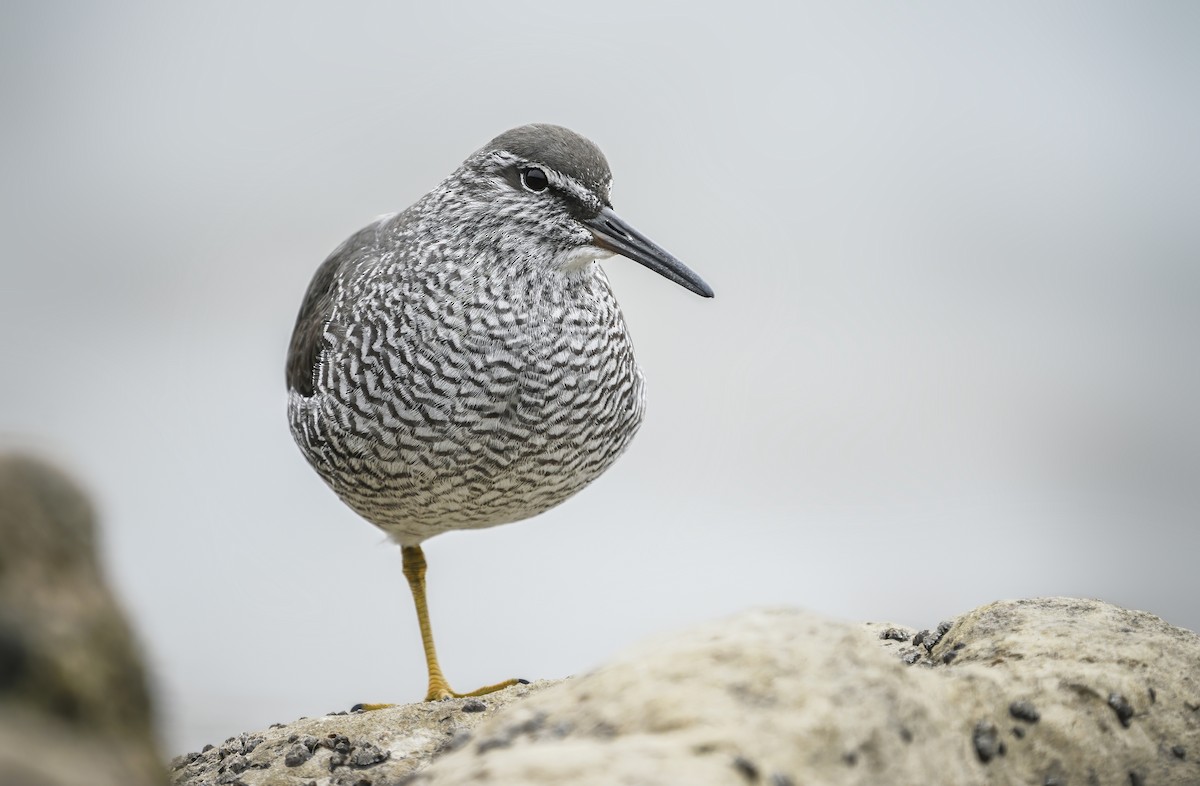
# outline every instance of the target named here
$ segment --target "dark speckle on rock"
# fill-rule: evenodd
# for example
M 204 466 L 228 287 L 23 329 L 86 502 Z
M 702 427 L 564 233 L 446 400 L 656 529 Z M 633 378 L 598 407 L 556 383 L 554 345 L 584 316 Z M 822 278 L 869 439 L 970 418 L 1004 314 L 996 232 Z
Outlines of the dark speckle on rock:
M 1034 705 L 1030 702 L 1026 700 L 1019 700 L 1011 703 L 1009 707 L 1010 714 L 1013 718 L 1031 723 L 1036 723 L 1040 718 L 1040 714 Z
M 1171 752 L 1176 758 L 1183 759 L 1186 757 L 1186 750 L 1183 745 L 1178 745 L 1178 744 L 1171 747 Z
M 747 779 L 752 782 L 756 782 L 759 777 L 759 773 L 757 765 L 740 755 L 733 760 L 733 767 Z
M 1144 778 L 1137 771 L 1131 771 L 1128 773 L 1130 786 L 1144 786 Z
M 1156 702 L 1156 690 L 1152 687 L 1148 687 L 1148 693 L 1149 697 L 1152 704 Z
M 297 743 L 292 745 L 285 751 L 284 758 L 284 764 L 288 767 L 296 767 L 305 762 L 311 757 L 312 753 L 307 747 L 302 744 Z
M 364 768 L 375 766 L 387 760 L 390 756 L 389 752 L 380 748 L 373 743 L 360 740 L 350 755 L 348 762 L 351 767 Z
M 1128 701 L 1122 694 L 1116 693 L 1110 693 L 1107 702 L 1109 706 L 1113 709 L 1123 727 L 1129 727 L 1131 720 L 1135 713 Z
M 849 766 L 855 766 L 858 761 L 858 755 L 856 751 L 850 751 L 845 753 L 844 753 L 842 758 L 845 764 Z
M 1004 753 L 1004 747 L 1000 739 L 998 730 L 995 724 L 989 721 L 981 720 L 976 725 L 972 734 L 972 742 L 978 757 L 985 764 L 991 761 L 995 757 Z
M 539 712 L 519 722 L 510 724 L 494 735 L 480 740 L 476 746 L 476 754 L 482 754 L 493 749 L 507 748 L 513 744 L 514 740 L 523 735 L 535 735 L 544 727 L 547 717 L 545 713 Z
M 952 650 L 956 652 L 960 651 L 966 647 L 966 642 L 959 641 L 953 645 Z
M 1011 731 L 1014 737 L 1018 739 L 1022 739 L 1025 735 L 1025 730 L 1021 727 L 1012 727 Z
M 792 779 L 784 773 L 777 773 L 772 774 L 770 778 L 770 786 L 794 786 Z
M 512 739 L 502 736 L 496 736 L 480 740 L 476 747 L 477 754 L 482 754 L 494 749 L 500 749 L 512 746 Z
M 487 709 L 487 704 L 479 699 L 472 698 L 468 700 L 462 705 L 461 710 L 464 712 L 471 713 L 482 712 Z
M 348 754 L 353 746 L 351 744 L 349 739 L 346 735 L 335 733 L 330 733 L 319 744 L 330 749 L 336 753 L 344 754 Z
M 952 623 L 946 622 L 939 623 L 934 633 L 928 630 L 922 630 L 915 635 L 912 643 L 917 646 L 923 646 L 928 653 L 942 639 L 948 630 L 952 627 Z
M 909 634 L 905 630 L 895 627 L 888 627 L 880 633 L 880 639 L 886 640 L 903 641 L 907 640 Z
M 538 731 L 544 727 L 548 716 L 543 712 L 539 712 L 512 727 L 516 732 L 526 734 L 531 734 Z M 615 729 L 609 724 L 602 722 L 597 727 L 603 727 L 612 728 L 615 735 Z
M 249 762 L 245 755 L 238 754 L 228 758 L 224 765 L 233 773 L 240 773 L 246 770 L 249 766 Z
M 221 745 L 218 752 L 221 758 L 236 755 L 245 755 L 250 753 L 263 741 L 263 737 L 247 734 L 242 734 L 228 739 Z
M 904 743 L 911 743 L 914 738 L 912 732 L 906 727 L 901 727 L 899 731 L 899 735 L 901 739 Z
M 943 654 L 941 661 L 944 664 L 948 664 L 952 662 L 956 657 L 958 653 L 951 651 Z

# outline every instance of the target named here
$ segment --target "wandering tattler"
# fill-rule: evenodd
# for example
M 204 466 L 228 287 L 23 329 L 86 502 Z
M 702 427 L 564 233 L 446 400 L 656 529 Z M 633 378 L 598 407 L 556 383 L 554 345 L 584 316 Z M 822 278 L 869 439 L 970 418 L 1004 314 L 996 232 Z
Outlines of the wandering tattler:
M 428 700 L 485 694 L 518 682 L 510 680 L 463 694 L 451 690 L 439 667 L 426 605 L 423 540 L 451 530 L 482 528 L 526 519 L 561 503 L 604 472 L 629 444 L 644 415 L 644 385 L 623 317 L 598 260 L 620 254 L 707 298 L 714 293 L 697 274 L 615 214 L 610 203 L 611 172 L 603 154 L 592 142 L 563 127 L 535 123 L 507 131 L 470 156 L 449 177 L 405 211 L 380 218 L 346 240 L 320 265 L 305 295 L 290 344 L 286 368 L 291 432 L 307 460 L 344 502 L 402 546 L 403 568 L 414 599 L 428 667 Z

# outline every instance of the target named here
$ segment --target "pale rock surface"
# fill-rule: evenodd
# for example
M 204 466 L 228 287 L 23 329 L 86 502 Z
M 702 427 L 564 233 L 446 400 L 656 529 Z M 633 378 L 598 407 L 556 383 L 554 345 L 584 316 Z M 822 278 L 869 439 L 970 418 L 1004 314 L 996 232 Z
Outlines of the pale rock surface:
M 259 786 L 386 786 L 422 768 L 438 755 L 462 745 L 472 738 L 472 730 L 510 704 L 517 703 L 554 685 L 560 681 L 542 681 L 516 686 L 484 697 L 398 705 L 369 712 L 339 712 L 312 718 L 304 718 L 289 724 L 276 724 L 266 730 L 238 735 L 199 752 L 177 757 L 171 764 L 173 783 L 197 786 L 209 784 Z
M 809 784 L 1055 784 L 1104 785 L 1200 784 L 1200 637 L 1148 615 L 1089 600 L 1053 598 L 993 603 L 925 633 L 880 624 L 853 625 L 794 610 L 755 611 L 647 642 L 588 675 L 558 683 L 525 686 L 484 698 L 482 712 L 464 713 L 466 699 L 309 720 L 232 740 L 204 754 L 177 759 L 173 773 L 175 784 L 428 784 L 710 784 L 783 786 Z M 283 759 L 298 743 L 315 754 L 290 768 Z

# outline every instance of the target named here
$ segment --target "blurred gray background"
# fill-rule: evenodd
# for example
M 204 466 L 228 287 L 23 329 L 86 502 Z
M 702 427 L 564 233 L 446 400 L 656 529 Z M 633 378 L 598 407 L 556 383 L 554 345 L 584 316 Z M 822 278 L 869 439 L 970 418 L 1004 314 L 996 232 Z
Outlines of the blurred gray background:
M 138 623 L 161 691 L 167 748 L 178 753 L 247 730 L 368 701 L 412 701 L 424 694 L 424 662 L 398 550 L 341 504 L 304 463 L 285 427 L 283 360 L 295 314 L 312 272 L 337 243 L 378 214 L 406 207 L 499 131 L 531 120 L 562 123 L 596 140 L 614 166 L 617 210 L 708 279 L 718 296 L 707 302 L 619 257 L 606 263 L 648 376 L 648 421 L 627 455 L 603 478 L 562 507 L 524 524 L 440 537 L 428 544 L 432 614 L 445 669 L 454 686 L 580 673 L 641 637 L 755 606 L 797 604 L 841 617 L 928 626 L 996 598 L 1058 594 L 1103 597 L 1200 630 L 1200 144 L 1200 6 L 1193 3 L 838 4 L 450 4 L 30 3 L 6 3 L 0 28 L 1 439 L 59 458 L 92 488 L 102 510 L 109 571 Z

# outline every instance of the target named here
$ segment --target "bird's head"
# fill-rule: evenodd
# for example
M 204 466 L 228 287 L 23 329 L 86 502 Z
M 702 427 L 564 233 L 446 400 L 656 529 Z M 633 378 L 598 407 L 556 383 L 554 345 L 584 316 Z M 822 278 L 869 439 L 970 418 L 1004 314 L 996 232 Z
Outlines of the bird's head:
M 565 270 L 578 269 L 595 260 L 619 254 L 641 264 L 697 294 L 712 298 L 713 291 L 700 277 L 672 255 L 628 224 L 613 211 L 610 199 L 611 171 L 602 151 L 589 140 L 565 128 L 545 123 L 521 126 L 501 134 L 471 156 L 447 182 L 444 209 L 463 211 L 457 219 L 467 224 L 478 237 L 528 261 L 541 260 Z

